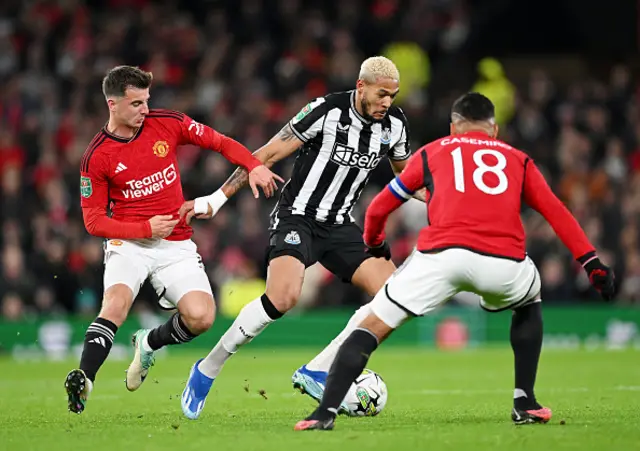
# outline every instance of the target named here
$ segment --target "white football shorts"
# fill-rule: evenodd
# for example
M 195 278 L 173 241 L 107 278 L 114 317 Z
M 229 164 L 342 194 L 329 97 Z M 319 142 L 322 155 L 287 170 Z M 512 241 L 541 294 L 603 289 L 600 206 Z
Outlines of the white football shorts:
M 408 318 L 427 314 L 445 303 L 460 291 L 474 292 L 480 296 L 480 306 L 487 311 L 494 312 L 516 308 L 538 300 L 541 287 L 540 275 L 534 263 L 528 256 L 522 261 L 483 255 L 464 249 L 452 248 L 436 253 L 425 253 L 415 250 L 390 278 L 370 303 L 373 312 L 390 327 L 396 328 Z
M 177 307 L 179 300 L 187 293 L 193 291 L 201 291 L 212 295 L 211 287 L 200 256 L 197 252 L 197 246 L 192 240 L 176 241 L 150 239 L 146 240 L 127 240 L 111 239 L 105 242 L 105 254 L 104 291 L 116 284 L 125 284 L 132 290 L 134 300 L 147 277 L 160 298 L 160 305 L 164 308 L 169 309 Z

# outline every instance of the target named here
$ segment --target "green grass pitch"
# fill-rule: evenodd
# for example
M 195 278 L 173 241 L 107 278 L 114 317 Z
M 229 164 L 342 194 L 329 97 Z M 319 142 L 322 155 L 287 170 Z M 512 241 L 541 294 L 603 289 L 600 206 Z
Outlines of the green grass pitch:
M 313 355 L 314 350 L 253 348 L 249 346 L 230 361 L 214 385 L 202 417 L 196 422 L 182 417 L 179 398 L 190 367 L 198 355 L 175 353 L 161 356 L 141 389 L 134 393 L 127 392 L 123 382 L 127 361 L 108 361 L 102 369 L 85 413 L 78 415 L 67 413 L 63 383 L 66 373 L 76 362 L 53 362 L 21 363 L 0 359 L 0 449 L 5 450 L 182 450 L 333 450 L 337 449 L 414 450 L 629 450 L 640 449 L 640 353 L 635 351 L 544 350 L 537 385 L 539 400 L 554 410 L 554 417 L 548 425 L 513 426 L 509 418 L 512 392 L 512 356 L 509 348 L 485 349 L 449 353 L 408 348 L 382 347 L 367 365 L 381 374 L 389 387 L 389 402 L 385 410 L 376 418 L 339 418 L 333 432 L 293 432 L 293 425 L 316 406 L 312 400 L 293 391 L 290 382 L 291 373 Z

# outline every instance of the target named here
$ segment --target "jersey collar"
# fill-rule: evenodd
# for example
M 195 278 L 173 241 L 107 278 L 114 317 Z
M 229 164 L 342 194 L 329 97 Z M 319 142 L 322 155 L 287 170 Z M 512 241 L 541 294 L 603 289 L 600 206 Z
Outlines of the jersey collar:
M 140 135 L 144 126 L 144 121 L 142 124 L 131 138 L 124 138 L 109 132 L 107 128 L 108 122 L 104 125 L 103 130 L 103 132 L 110 138 L 115 141 L 122 143 L 129 143 L 137 139 Z

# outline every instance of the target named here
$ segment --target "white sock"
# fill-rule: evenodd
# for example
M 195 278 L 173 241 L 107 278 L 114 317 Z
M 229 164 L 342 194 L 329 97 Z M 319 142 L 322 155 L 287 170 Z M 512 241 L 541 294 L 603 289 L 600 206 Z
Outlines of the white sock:
M 231 327 L 227 330 L 206 358 L 201 361 L 198 367 L 201 372 L 206 376 L 210 378 L 215 378 L 220 372 L 226 360 L 238 350 L 243 345 L 249 342 L 256 336 L 260 334 L 268 325 L 274 321 L 265 311 L 260 297 L 245 306 L 238 315 Z
M 328 345 L 312 360 L 306 365 L 308 370 L 315 371 L 323 371 L 328 372 L 338 352 L 340 347 L 351 334 L 371 312 L 370 304 L 368 303 L 361 307 L 353 314 L 345 328 L 340 333 L 335 339 Z

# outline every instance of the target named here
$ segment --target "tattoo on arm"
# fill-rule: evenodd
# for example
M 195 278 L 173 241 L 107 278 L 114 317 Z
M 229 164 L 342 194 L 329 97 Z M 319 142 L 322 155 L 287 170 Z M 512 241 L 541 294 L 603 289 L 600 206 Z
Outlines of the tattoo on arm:
M 223 191 L 228 198 L 236 194 L 239 190 L 248 185 L 249 176 L 247 170 L 239 166 L 221 187 Z M 287 142 L 298 139 L 293 132 L 290 125 L 287 123 L 272 139 L 270 142 L 275 140 L 279 140 L 283 142 Z M 273 164 L 267 161 L 265 164 L 268 168 Z M 256 152 L 255 156 L 261 150 Z
M 247 185 L 249 180 L 248 173 L 246 169 L 242 167 L 238 167 L 222 186 L 222 189 L 225 195 L 229 198 L 239 191 L 242 188 Z
M 297 138 L 293 132 L 291 126 L 287 123 L 276 135 L 273 139 L 278 139 L 282 141 L 287 142 L 292 140 L 297 139 Z

